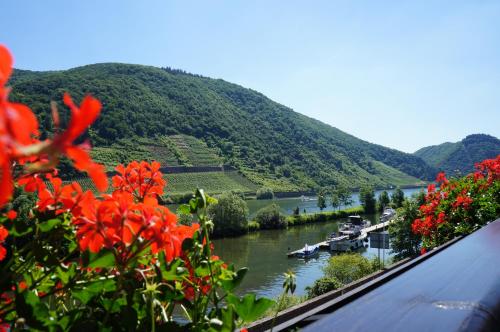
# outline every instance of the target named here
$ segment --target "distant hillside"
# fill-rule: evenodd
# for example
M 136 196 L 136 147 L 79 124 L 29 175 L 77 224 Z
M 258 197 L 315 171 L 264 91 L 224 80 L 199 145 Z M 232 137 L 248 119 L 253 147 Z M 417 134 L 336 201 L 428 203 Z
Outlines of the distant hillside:
M 456 143 L 447 142 L 439 145 L 424 147 L 413 154 L 422 158 L 430 165 L 449 174 L 465 174 L 473 170 L 474 164 L 483 160 L 493 158 L 500 154 L 500 140 L 493 136 L 482 134 L 476 134 L 468 136 L 461 141 Z
M 175 70 L 128 64 L 95 64 L 63 71 L 37 72 L 16 70 L 9 84 L 13 87 L 12 99 L 29 104 L 38 115 L 45 135 L 51 136 L 53 130 L 50 117 L 50 100 L 59 101 L 66 90 L 78 101 L 88 92 L 102 100 L 104 108 L 101 116 L 87 134 L 97 148 L 93 155 L 110 167 L 117 162 L 126 162 L 132 158 L 157 159 L 170 165 L 227 164 L 234 166 L 255 184 L 269 186 L 276 190 L 285 191 L 316 188 L 329 185 L 344 184 L 355 188 L 367 182 L 379 186 L 416 184 L 434 177 L 435 171 L 419 157 L 363 141 L 326 124 L 295 112 L 255 91 L 218 79 L 212 79 Z M 67 112 L 62 114 L 62 120 L 67 120 Z

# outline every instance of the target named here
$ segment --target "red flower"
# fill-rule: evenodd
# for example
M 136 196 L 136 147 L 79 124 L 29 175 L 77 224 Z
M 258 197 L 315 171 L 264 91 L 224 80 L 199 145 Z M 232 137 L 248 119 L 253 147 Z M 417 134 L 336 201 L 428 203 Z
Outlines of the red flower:
M 427 249 L 424 247 L 422 247 L 420 252 L 422 256 L 423 255 L 427 253 Z
M 33 143 L 34 137 L 38 136 L 38 123 L 35 116 L 27 106 L 16 103 L 12 103 L 8 101 L 9 89 L 5 86 L 12 72 L 13 59 L 7 48 L 0 44 L 0 168 L 1 172 L 0 189 L 0 206 L 4 205 L 10 198 L 13 189 L 11 169 L 11 165 L 22 146 Z
M 429 184 L 427 189 L 428 193 L 433 193 L 435 191 L 436 187 L 434 184 Z
M 115 169 L 119 174 L 112 177 L 113 187 L 117 190 L 124 191 L 132 193 L 139 201 L 143 201 L 147 197 L 156 197 L 157 195 L 161 196 L 163 193 L 163 189 L 166 183 L 161 172 L 159 171 L 160 167 L 159 163 L 154 161 L 150 164 L 144 161 L 139 162 L 133 161 L 125 167 L 120 164 Z
M 71 118 L 67 129 L 61 134 L 57 135 L 51 145 L 51 149 L 54 149 L 62 154 L 66 154 L 74 163 L 74 167 L 79 170 L 87 172 L 95 184 L 98 190 L 103 191 L 107 189 L 108 184 L 104 166 L 93 162 L 88 152 L 88 146 L 84 145 L 73 145 L 73 142 L 93 123 L 100 113 L 101 105 L 99 101 L 91 96 L 85 96 L 79 108 L 74 104 L 69 94 L 65 93 L 63 99 L 65 105 L 69 107 L 71 111 Z
M 444 184 L 444 185 L 448 184 L 448 181 L 444 172 L 440 172 L 440 174 L 439 172 L 436 178 L 436 182 L 439 183 Z
M 444 212 L 440 212 L 438 215 L 438 217 L 436 221 L 437 224 L 440 224 L 445 222 L 446 221 L 445 218 L 446 217 Z
M 1 261 L 5 258 L 7 251 L 5 247 L 3 247 L 3 244 L 8 235 L 8 233 L 7 229 L 0 225 L 0 261 Z
M 469 208 L 473 201 L 469 196 L 459 195 L 456 200 L 452 205 L 455 209 L 456 208 L 462 207 L 467 210 Z
M 13 210 L 9 210 L 6 215 L 8 219 L 13 220 L 17 217 L 17 212 Z

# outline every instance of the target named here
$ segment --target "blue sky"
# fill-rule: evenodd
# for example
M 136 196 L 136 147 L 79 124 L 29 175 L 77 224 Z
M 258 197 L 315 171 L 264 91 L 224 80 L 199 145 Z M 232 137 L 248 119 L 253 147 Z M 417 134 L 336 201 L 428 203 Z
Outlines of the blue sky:
M 409 152 L 424 146 L 459 140 L 471 133 L 485 133 L 500 136 L 500 1 L 423 1 L 332 1 L 167 1 L 87 0 L 83 1 L 39 0 L 4 1 L 0 3 L 0 41 L 13 51 L 18 68 L 37 70 L 64 69 L 86 64 L 102 62 L 123 62 L 180 68 L 190 72 L 227 80 L 258 91 L 298 112 L 320 120 L 365 140 Z

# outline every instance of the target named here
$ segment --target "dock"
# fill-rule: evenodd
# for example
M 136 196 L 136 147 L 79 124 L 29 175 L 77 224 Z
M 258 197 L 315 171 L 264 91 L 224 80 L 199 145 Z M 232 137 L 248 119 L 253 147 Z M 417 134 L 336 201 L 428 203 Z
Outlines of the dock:
M 394 221 L 396 219 L 393 219 L 388 221 L 371 226 L 363 229 L 362 233 L 366 234 L 377 231 L 382 230 L 387 227 L 390 223 Z M 313 245 L 318 246 L 321 248 L 319 249 L 325 249 L 329 250 L 330 247 L 327 241 L 323 241 L 315 244 Z M 294 257 L 302 248 L 297 250 L 286 253 L 288 257 Z

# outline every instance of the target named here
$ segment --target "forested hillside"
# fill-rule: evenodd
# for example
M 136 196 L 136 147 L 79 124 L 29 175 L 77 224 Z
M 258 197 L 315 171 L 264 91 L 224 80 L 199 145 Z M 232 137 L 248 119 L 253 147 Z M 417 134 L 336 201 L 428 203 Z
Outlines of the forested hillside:
M 128 157 L 142 155 L 146 159 L 155 158 L 174 165 L 192 165 L 200 160 L 210 164 L 226 163 L 235 167 L 254 183 L 282 190 L 299 190 L 342 183 L 354 188 L 368 182 L 378 186 L 415 184 L 434 177 L 435 171 L 419 157 L 363 141 L 328 125 L 295 112 L 255 91 L 218 79 L 213 79 L 165 68 L 113 63 L 90 65 L 64 71 L 36 72 L 17 70 L 9 83 L 13 88 L 12 99 L 29 104 L 38 115 L 45 135 L 50 135 L 53 131 L 49 101 L 58 101 L 62 120 L 67 119 L 67 112 L 60 103 L 63 92 L 69 91 L 77 101 L 89 92 L 103 102 L 103 113 L 87 134 L 98 149 L 94 154 L 111 164 L 117 161 L 126 162 Z
M 430 165 L 449 174 L 456 175 L 468 173 L 474 169 L 474 164 L 483 160 L 493 158 L 500 154 L 500 140 L 493 136 L 482 134 L 474 134 L 468 136 L 459 142 L 453 143 L 447 142 L 439 145 L 424 147 L 413 154 L 422 158 Z

